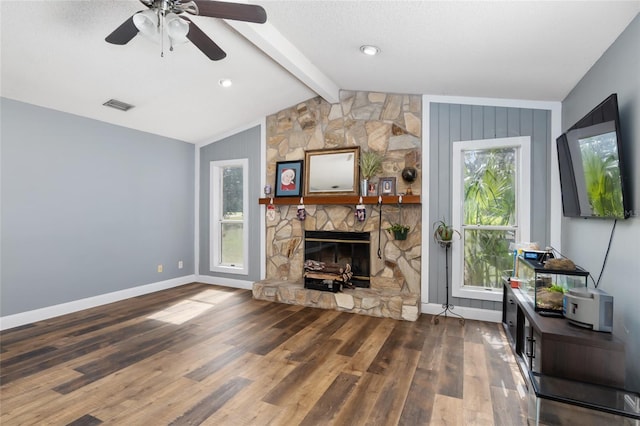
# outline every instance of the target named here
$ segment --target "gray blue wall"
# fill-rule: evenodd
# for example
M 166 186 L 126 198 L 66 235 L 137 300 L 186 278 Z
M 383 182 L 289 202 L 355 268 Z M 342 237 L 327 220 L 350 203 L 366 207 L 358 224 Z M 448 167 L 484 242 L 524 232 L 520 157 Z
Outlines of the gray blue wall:
M 531 241 L 539 242 L 543 246 L 549 245 L 549 223 L 550 211 L 549 207 L 550 169 L 549 165 L 551 129 L 551 112 L 546 110 L 436 103 L 430 108 L 429 195 L 428 206 L 430 223 L 443 219 L 451 222 L 451 195 L 452 189 L 451 176 L 452 152 L 453 142 L 471 140 L 525 136 L 531 136 L 532 162 L 531 166 L 532 198 Z M 428 302 L 433 303 L 444 303 L 446 298 L 445 264 L 443 251 L 432 239 L 428 239 L 431 245 L 429 252 L 429 283 L 436 283 L 429 286 Z M 449 289 L 450 303 L 457 306 L 494 310 L 501 310 L 501 303 L 497 302 L 451 297 L 451 286 Z M 449 283 L 452 278 L 449 270 Z
M 569 94 L 562 104 L 563 113 L 562 124 L 563 131 L 570 127 L 594 107 L 612 93 L 617 93 L 618 97 L 624 157 L 627 168 L 626 184 L 632 197 L 632 218 L 617 223 L 607 263 L 599 287 L 614 296 L 614 334 L 626 341 L 627 361 L 627 387 L 640 392 L 640 196 L 640 15 L 636 17 L 633 21 Z M 591 272 L 597 278 L 602 267 L 614 221 L 588 219 L 562 218 L 562 244 L 564 253 Z
M 260 267 L 261 263 L 260 254 L 260 209 L 257 201 L 263 191 L 260 187 L 261 165 L 260 161 L 261 149 L 261 130 L 259 125 L 255 127 L 202 147 L 200 151 L 200 192 L 199 249 L 200 253 L 199 262 L 199 274 L 230 279 L 248 281 L 260 281 Z M 210 241 L 209 237 L 210 183 L 210 161 L 239 159 L 242 158 L 249 158 L 249 195 L 249 267 L 247 275 L 235 274 L 228 274 L 210 271 Z
M 1 315 L 5 316 L 192 274 L 194 270 L 194 180 L 195 147 L 187 143 L 6 99 L 1 99 L 1 293 Z M 157 264 L 163 264 L 165 272 L 157 273 Z M 185 268 L 178 270 L 178 260 L 183 260 Z

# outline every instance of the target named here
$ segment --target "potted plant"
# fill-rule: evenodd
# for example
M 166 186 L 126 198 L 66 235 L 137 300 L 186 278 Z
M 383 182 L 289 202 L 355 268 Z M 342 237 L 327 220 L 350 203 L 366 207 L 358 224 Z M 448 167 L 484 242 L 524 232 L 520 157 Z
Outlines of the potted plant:
M 369 180 L 374 176 L 381 171 L 383 158 L 380 154 L 375 151 L 366 151 L 361 153 L 359 164 L 360 166 L 361 176 L 362 180 L 361 195 L 365 196 L 367 195 L 368 187 Z
M 394 239 L 397 240 L 406 240 L 410 227 L 408 226 L 397 223 L 393 223 L 387 230 L 389 233 L 394 235 Z
M 457 230 L 453 229 L 451 225 L 447 224 L 443 219 L 434 223 L 433 228 L 434 226 L 434 232 L 433 236 L 435 241 L 439 243 L 447 243 L 451 242 L 454 234 L 458 234 L 459 237 L 461 235 Z

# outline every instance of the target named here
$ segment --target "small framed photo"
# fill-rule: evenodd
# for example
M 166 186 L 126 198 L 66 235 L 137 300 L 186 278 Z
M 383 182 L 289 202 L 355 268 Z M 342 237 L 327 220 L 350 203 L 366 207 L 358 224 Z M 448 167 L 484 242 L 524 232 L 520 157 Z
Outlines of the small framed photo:
M 299 160 L 295 161 L 288 161 L 276 162 L 275 197 L 298 197 L 302 195 L 303 179 L 303 160 Z
M 396 177 L 384 177 L 379 179 L 378 188 L 378 195 L 396 195 Z

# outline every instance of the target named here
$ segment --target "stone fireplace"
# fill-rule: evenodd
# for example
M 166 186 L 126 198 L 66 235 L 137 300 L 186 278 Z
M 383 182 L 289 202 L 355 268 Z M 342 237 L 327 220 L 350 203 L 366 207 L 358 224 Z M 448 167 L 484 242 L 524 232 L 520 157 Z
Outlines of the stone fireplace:
M 266 222 L 266 279 L 253 285 L 253 295 L 258 299 L 366 314 L 375 316 L 409 320 L 416 320 L 419 314 L 420 292 L 422 227 L 421 222 L 422 205 L 366 205 L 367 213 L 365 222 L 356 221 L 354 205 L 324 205 L 311 202 L 305 198 L 306 220 L 297 219 L 297 205 L 276 205 L 275 219 Z M 384 156 L 382 177 L 396 177 L 398 194 L 408 189 L 399 174 L 405 166 L 412 166 L 421 171 L 421 119 L 422 109 L 420 96 L 361 92 L 342 92 L 340 104 L 329 104 L 320 98 L 315 98 L 271 116 L 267 117 L 267 183 L 274 183 L 276 162 L 303 159 L 305 150 L 357 146 L 364 150 L 375 150 Z M 307 289 L 303 288 L 303 267 L 305 259 L 305 239 L 313 239 L 316 232 L 340 233 L 332 235 L 367 234 L 369 241 L 369 254 L 356 254 L 355 259 L 369 259 L 368 274 L 364 272 L 357 274 L 369 277 L 369 286 L 345 290 L 335 293 Z M 394 222 L 400 222 L 411 227 L 407 240 L 397 241 L 385 230 Z M 411 187 L 414 194 L 421 194 L 421 183 L 417 180 Z M 357 263 L 358 268 L 366 267 Z

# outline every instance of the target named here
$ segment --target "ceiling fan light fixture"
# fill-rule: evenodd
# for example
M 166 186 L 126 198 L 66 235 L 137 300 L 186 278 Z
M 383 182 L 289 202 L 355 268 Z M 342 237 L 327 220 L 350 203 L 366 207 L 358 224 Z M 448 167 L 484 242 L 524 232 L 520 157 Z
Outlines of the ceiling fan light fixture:
M 360 51 L 365 55 L 370 56 L 374 56 L 380 53 L 380 49 L 378 47 L 371 45 L 363 45 L 360 47 Z
M 230 87 L 233 84 L 232 80 L 227 78 L 224 78 L 219 80 L 219 85 L 225 88 L 226 88 Z
M 174 44 L 177 43 L 184 43 L 188 42 L 187 35 L 189 31 L 189 24 L 184 20 L 174 13 L 168 13 L 165 17 L 165 23 L 167 30 L 167 34 Z
M 136 28 L 144 35 L 153 39 L 156 39 L 158 34 L 158 17 L 155 11 L 150 9 L 136 14 L 133 17 L 133 22 Z

